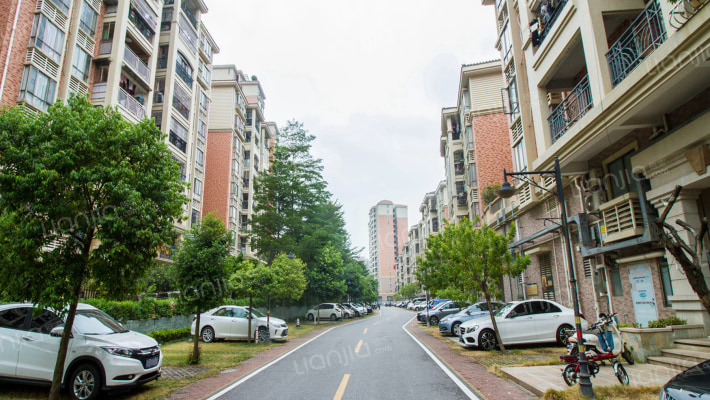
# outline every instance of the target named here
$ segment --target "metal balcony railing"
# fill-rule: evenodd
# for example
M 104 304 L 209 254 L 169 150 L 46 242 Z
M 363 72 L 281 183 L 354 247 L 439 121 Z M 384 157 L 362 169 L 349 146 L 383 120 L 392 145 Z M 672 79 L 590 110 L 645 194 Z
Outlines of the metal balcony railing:
M 124 56 L 124 61 L 128 66 L 132 68 L 134 72 L 146 82 L 149 82 L 150 70 L 146 63 L 137 56 L 129 47 L 125 47 Z
M 540 33 L 539 38 L 539 42 L 541 45 L 545 38 L 549 33 L 568 1 L 569 0 L 560 0 L 547 19 L 543 16 L 542 18 L 544 25 Z
M 613 87 L 621 82 L 649 55 L 664 42 L 667 36 L 660 7 L 656 0 L 650 2 L 647 6 L 619 38 L 609 49 L 606 55 Z
M 593 105 L 589 83 L 588 76 L 585 76 L 567 95 L 563 101 L 553 110 L 548 118 L 552 141 L 554 143 L 559 139 L 580 119 L 593 107 Z
M 139 120 L 144 118 L 146 114 L 145 108 L 139 101 L 134 98 L 127 92 L 122 88 L 119 87 L 118 100 L 119 105 L 120 105 L 126 109 L 139 119 Z
M 191 71 L 188 71 L 187 67 L 181 63 L 177 62 L 176 65 L 176 72 L 177 74 L 189 88 L 192 88 L 192 83 L 193 85 L 194 80 L 191 75 Z
M 687 0 L 685 1 L 678 1 L 676 5 L 670 13 L 669 18 L 669 24 L 678 31 L 681 28 L 709 2 L 706 0 Z

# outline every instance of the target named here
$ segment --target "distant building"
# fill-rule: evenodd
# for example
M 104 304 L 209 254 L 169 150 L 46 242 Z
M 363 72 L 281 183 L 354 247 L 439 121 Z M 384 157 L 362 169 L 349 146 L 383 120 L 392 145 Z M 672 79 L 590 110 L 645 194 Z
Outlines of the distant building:
M 403 245 L 408 241 L 408 210 L 406 205 L 396 205 L 388 200 L 382 200 L 370 209 L 369 220 L 369 232 L 370 272 L 375 276 L 379 283 L 379 300 L 391 300 L 392 296 L 396 291 L 396 269 L 395 264 Z

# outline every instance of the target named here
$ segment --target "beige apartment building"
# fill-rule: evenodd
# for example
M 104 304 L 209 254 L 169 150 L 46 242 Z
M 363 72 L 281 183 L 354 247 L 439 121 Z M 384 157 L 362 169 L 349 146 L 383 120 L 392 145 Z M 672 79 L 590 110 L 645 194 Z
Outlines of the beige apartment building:
M 0 2 L 2 31 L 0 53 L 2 77 L 0 85 L 0 103 L 4 105 L 19 105 L 29 112 L 43 112 L 58 99 L 67 99 L 71 93 L 88 94 L 92 103 L 98 106 L 114 106 L 127 121 L 136 122 L 144 118 L 154 117 L 158 127 L 167 134 L 166 140 L 175 160 L 181 164 L 182 179 L 191 184 L 187 194 L 192 202 L 185 207 L 183 222 L 176 222 L 176 228 L 183 233 L 196 221 L 202 208 L 203 168 L 210 95 L 210 72 L 213 53 L 218 51 L 216 44 L 200 21 L 201 14 L 208 11 L 203 1 L 179 0 L 134 0 L 129 2 L 114 0 L 35 0 L 29 1 L 5 0 Z M 171 262 L 171 247 L 169 243 L 158 257 L 160 261 Z
M 710 328 L 710 319 L 672 256 L 657 244 L 653 223 L 677 183 L 685 187 L 666 220 L 670 222 L 680 219 L 699 229 L 710 199 L 710 176 L 707 171 L 709 134 L 707 129 L 710 79 L 707 69 L 710 64 L 710 10 L 703 1 L 681 0 L 674 4 L 664 0 L 606 1 L 577 0 L 541 1 L 483 0 L 483 4 L 495 7 L 499 33 L 498 47 L 503 57 L 502 68 L 506 83 L 508 108 L 519 107 L 520 115 L 508 120 L 516 171 L 552 170 L 555 157 L 560 158 L 565 200 L 571 231 L 574 266 L 582 312 L 590 316 L 603 312 L 618 312 L 621 323 L 647 325 L 649 321 L 673 315 Z M 550 298 L 570 307 L 569 269 L 565 261 L 565 247 L 557 223 L 560 205 L 549 191 L 555 185 L 554 177 L 547 175 L 532 182 L 514 181 L 519 189 L 517 200 L 503 203 L 497 212 L 488 214 L 488 220 L 517 222 L 519 238 L 511 248 L 531 256 L 533 264 L 520 276 L 505 283 L 508 298 Z M 704 276 L 710 284 L 710 273 L 704 256 Z
M 407 240 L 408 213 L 406 205 L 397 205 L 388 200 L 382 200 L 370 208 L 368 225 L 369 233 L 369 264 L 370 272 L 377 280 L 379 284 L 379 301 L 392 300 L 392 296 L 396 291 L 396 261 L 401 253 L 402 247 Z

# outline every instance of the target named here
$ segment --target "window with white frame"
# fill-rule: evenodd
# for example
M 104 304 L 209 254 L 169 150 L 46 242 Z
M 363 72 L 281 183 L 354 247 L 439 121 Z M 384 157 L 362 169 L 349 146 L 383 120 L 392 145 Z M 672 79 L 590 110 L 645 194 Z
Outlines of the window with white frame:
M 96 27 L 98 19 L 98 15 L 94 9 L 86 2 L 84 0 L 82 7 L 79 25 L 80 27 L 88 36 L 92 37 L 95 35 Z
M 87 81 L 88 79 L 91 62 L 91 58 L 88 53 L 83 50 L 80 46 L 76 45 L 73 59 L 72 70 L 72 74 L 83 81 Z
M 513 148 L 513 153 L 516 171 L 521 172 L 527 170 L 527 161 L 525 149 L 524 139 L 521 139 Z
M 204 152 L 198 148 L 196 150 L 196 157 L 195 161 L 198 166 L 202 167 L 204 164 Z
M 22 82 L 20 90 L 19 99 L 33 105 L 42 110 L 46 110 L 54 101 L 55 96 L 56 82 L 38 70 L 33 66 L 26 66 L 23 72 Z
M 63 32 L 42 14 L 35 14 L 30 40 L 30 44 L 34 44 L 38 48 L 44 53 L 57 62 L 61 59 L 61 54 L 64 43 L 64 32 Z
M 196 178 L 194 180 L 193 195 L 196 196 L 201 196 L 202 194 L 202 182 L 200 179 Z

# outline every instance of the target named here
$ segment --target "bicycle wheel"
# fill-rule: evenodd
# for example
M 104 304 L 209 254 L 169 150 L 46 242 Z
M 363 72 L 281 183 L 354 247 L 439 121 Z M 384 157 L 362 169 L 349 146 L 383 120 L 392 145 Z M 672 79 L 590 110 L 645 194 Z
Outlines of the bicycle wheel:
M 576 384 L 577 382 L 577 375 L 576 368 L 578 364 L 570 364 L 566 365 L 562 372 L 562 375 L 565 382 L 568 386 L 572 386 Z
M 622 385 L 629 385 L 629 378 L 627 373 L 625 369 L 622 364 L 618 361 L 614 363 L 614 368 L 615 374 L 617 378 Z

